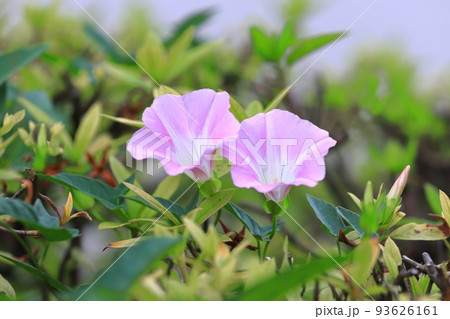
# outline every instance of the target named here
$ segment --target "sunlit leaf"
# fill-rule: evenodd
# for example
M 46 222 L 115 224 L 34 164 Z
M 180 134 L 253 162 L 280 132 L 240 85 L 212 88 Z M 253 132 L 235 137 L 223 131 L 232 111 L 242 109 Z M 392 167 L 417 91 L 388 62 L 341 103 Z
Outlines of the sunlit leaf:
M 167 176 L 158 186 L 153 194 L 154 197 L 160 197 L 168 199 L 175 193 L 179 186 L 181 181 L 181 175 L 177 175 L 175 176 Z
M 361 242 L 361 244 L 356 247 L 353 256 L 352 266 L 350 272 L 351 277 L 356 283 L 358 287 L 360 286 L 364 287 L 366 282 L 370 275 L 378 257 L 380 249 L 376 238 L 371 238 Z
M 292 51 L 288 57 L 287 61 L 290 65 L 306 55 L 330 43 L 336 41 L 340 36 L 341 38 L 342 33 L 334 33 L 332 34 L 327 34 L 313 37 L 303 38 L 297 40 L 293 47 Z
M 393 240 L 389 237 L 388 236 L 385 243 L 383 252 L 383 256 L 385 260 L 386 265 L 390 273 L 393 280 L 398 276 L 398 265 L 401 264 L 402 260 L 401 254 L 399 250 L 399 249 Z
M 427 241 L 442 240 L 448 238 L 449 234 L 444 231 L 443 229 L 438 226 L 427 224 L 422 224 L 410 223 L 399 227 L 393 231 L 390 235 L 391 238 L 401 240 L 423 240 Z
M 230 97 L 230 110 L 239 122 L 241 122 L 246 119 L 248 118 L 248 117 L 242 106 L 231 96 Z
M 177 244 L 182 240 L 178 238 L 148 238 L 130 248 L 127 252 L 122 255 L 110 266 L 106 272 L 102 271 L 98 274 L 104 274 L 99 278 L 99 275 L 94 276 L 94 280 L 98 278 L 87 291 L 87 286 L 82 286 L 72 293 L 65 297 L 70 300 L 126 300 L 130 298 L 128 292 L 135 281 L 150 267 L 156 262 L 167 255 Z
M 203 209 L 197 213 L 194 221 L 198 224 L 202 224 L 215 213 L 227 204 L 228 204 L 235 193 L 236 189 L 224 189 L 217 193 L 212 195 L 208 198 L 203 201 L 198 207 Z
M 245 292 L 236 299 L 243 301 L 248 301 L 257 300 L 266 301 L 270 300 L 272 301 L 282 299 L 286 294 L 325 273 L 329 270 L 338 267 L 338 264 L 344 266 L 348 260 L 343 258 L 323 258 L 312 260 L 310 262 L 297 265 L 290 269 L 274 276 L 257 284 Z
M 450 200 L 448 196 L 442 191 L 440 189 L 439 193 L 440 203 L 442 210 L 442 215 L 445 220 L 447 223 L 447 225 L 450 225 Z

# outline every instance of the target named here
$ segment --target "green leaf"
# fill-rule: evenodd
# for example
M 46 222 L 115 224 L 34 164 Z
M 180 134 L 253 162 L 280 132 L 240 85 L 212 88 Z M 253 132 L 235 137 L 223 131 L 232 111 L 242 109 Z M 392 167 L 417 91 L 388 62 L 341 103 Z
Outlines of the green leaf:
M 386 265 L 391 275 L 392 280 L 396 280 L 394 279 L 397 278 L 398 274 L 398 266 L 402 261 L 401 254 L 398 247 L 397 246 L 393 240 L 389 237 L 388 236 L 385 243 L 383 252 L 383 256 L 385 260 Z
M 164 77 L 167 70 L 167 58 L 166 51 L 163 44 L 158 36 L 154 33 L 149 33 L 142 47 L 137 51 L 136 55 L 136 59 L 140 66 L 144 68 L 146 72 L 150 74 L 157 82 L 162 82 L 162 78 Z
M 177 175 L 175 176 L 167 176 L 158 186 L 153 194 L 154 197 L 162 197 L 168 199 L 170 199 L 179 187 L 181 180 L 181 175 Z
M 352 226 L 354 230 L 358 233 L 360 237 L 364 237 L 364 232 L 360 226 L 359 223 L 360 217 L 361 216 L 356 213 L 343 207 L 336 207 L 336 210 L 338 214 Z
M 378 257 L 380 248 L 379 247 L 377 238 L 371 238 L 364 241 L 359 245 L 355 248 L 353 255 L 352 267 L 350 271 L 353 280 L 358 284 L 364 287 L 366 282 L 370 275 Z
M 77 162 L 82 158 L 91 142 L 96 135 L 100 123 L 101 105 L 97 103 L 93 105 L 83 117 L 78 128 L 74 138 L 74 142 L 72 155 L 73 160 Z
M 205 23 L 213 16 L 214 12 L 212 9 L 208 8 L 208 9 L 203 10 L 190 15 L 181 21 L 176 27 L 173 32 L 173 36 L 166 41 L 170 46 L 174 42 L 179 40 L 180 37 L 184 34 L 187 29 L 200 26 Z
M 127 179 L 131 174 L 122 162 L 118 160 L 115 156 L 111 156 L 110 155 L 109 160 L 110 167 L 115 179 L 120 182 Z
M 18 220 L 34 230 L 38 231 L 49 241 L 64 241 L 79 236 L 79 233 L 77 229 L 70 229 L 59 227 L 59 222 L 58 217 L 50 216 L 43 206 L 40 200 L 37 200 L 33 206 L 21 200 L 0 197 L 0 212 L 8 215 Z
M 282 58 L 285 52 L 295 41 L 294 25 L 292 22 L 288 22 L 285 26 L 278 40 L 276 51 L 278 60 Z
M 277 61 L 277 58 L 274 46 L 274 41 L 265 34 L 262 31 L 255 27 L 251 28 L 251 35 L 253 42 L 253 47 L 256 53 L 263 59 L 267 61 Z
M 172 63 L 178 60 L 189 48 L 192 43 L 195 33 L 195 27 L 191 26 L 192 27 L 189 27 L 185 30 L 183 32 L 170 47 L 168 54 L 168 59 L 169 63 Z
M 40 108 L 35 104 L 25 97 L 21 96 L 17 97 L 17 102 L 23 106 L 34 119 L 38 122 L 48 124 L 52 124 L 55 122 L 54 121 L 45 111 Z
M 264 112 L 264 108 L 261 102 L 256 100 L 254 100 L 248 104 L 245 111 L 248 117 L 251 117 L 259 113 L 260 113 Z
M 4 117 L 3 122 L 3 126 L 0 127 L 0 136 L 2 136 L 6 134 L 17 124 L 25 117 L 25 112 L 26 111 L 23 110 L 11 115 L 7 113 Z
M 184 54 L 182 59 L 179 59 L 171 64 L 167 66 L 162 75 L 165 83 L 169 83 L 192 67 L 196 64 L 201 62 L 204 59 L 210 55 L 220 47 L 221 43 L 219 42 L 209 42 L 198 46 L 191 49 Z
M 343 266 L 347 263 L 348 259 L 340 258 L 323 258 L 310 261 L 310 262 L 297 265 L 290 269 L 274 276 L 257 284 L 242 294 L 238 299 L 241 301 L 271 301 L 283 299 L 288 293 L 323 274 L 339 265 Z
M 116 117 L 110 115 L 104 114 L 100 114 L 100 116 L 114 121 L 119 123 L 135 127 L 140 128 L 141 128 L 145 125 L 144 122 L 136 120 L 131 120 L 126 118 Z
M 228 211 L 240 221 L 250 232 L 257 240 L 266 241 L 271 240 L 265 237 L 271 233 L 272 229 L 272 225 L 260 226 L 254 218 L 251 215 L 241 208 L 234 204 L 230 202 L 225 207 Z M 277 231 L 280 229 L 284 222 L 278 222 L 277 227 Z
M 432 209 L 434 214 L 439 214 L 441 213 L 441 209 L 439 197 L 439 190 L 431 184 L 429 183 L 425 183 L 424 188 L 425 193 L 426 197 L 428 203 Z
M 401 226 L 393 231 L 390 235 L 391 238 L 401 240 L 422 240 L 427 241 L 442 240 L 448 238 L 448 234 L 444 233 L 444 231 L 437 226 L 426 224 L 422 224 L 411 223 Z
M 109 37 L 106 37 L 105 34 L 100 32 L 97 27 L 90 25 L 85 25 L 84 30 L 89 37 L 93 40 L 93 42 L 100 46 L 104 52 L 108 55 L 115 61 L 121 63 L 133 63 L 133 61 L 126 55 L 122 53 L 119 49 L 117 45 L 111 41 L 110 41 Z
M 14 258 L 12 258 L 3 254 L 0 254 L 0 258 L 1 257 L 5 259 L 28 272 L 38 279 L 46 282 L 53 287 L 62 292 L 63 292 L 69 291 L 69 287 L 68 289 L 64 284 L 47 274 L 40 271 L 36 268 L 26 263 L 20 261 Z
M 144 240 L 130 248 L 118 258 L 112 266 L 101 272 L 94 278 L 99 278 L 95 281 L 90 285 L 88 291 L 86 286 L 81 286 L 73 293 L 65 297 L 70 300 L 125 300 L 129 298 L 128 292 L 134 282 L 148 269 L 158 261 L 165 257 L 177 244 L 181 242 L 181 238 L 159 238 L 153 237 Z
M 218 179 L 211 179 L 207 181 L 200 185 L 199 190 L 202 195 L 206 197 L 208 197 L 220 191 L 222 184 L 222 182 Z
M 145 201 L 162 214 L 163 214 L 171 221 L 176 225 L 180 225 L 181 221 L 177 216 L 173 214 L 171 210 L 170 210 L 162 204 L 155 198 L 138 187 L 132 184 L 125 182 L 123 182 L 124 185 L 133 192 Z
M 37 176 L 54 183 L 73 188 L 80 191 L 85 194 L 98 200 L 108 209 L 115 210 L 123 206 L 123 200 L 120 196 L 125 194 L 128 189 L 121 184 L 115 188 L 108 185 L 99 180 L 79 175 L 67 173 L 61 173 L 54 175 L 37 174 Z M 134 180 L 134 174 L 126 180 L 130 181 Z
M 312 37 L 298 39 L 294 45 L 292 51 L 288 57 L 287 61 L 290 65 L 295 62 L 299 59 L 312 52 L 322 47 L 331 42 L 336 41 L 340 36 L 341 38 L 342 33 L 331 33 L 333 34 L 328 34 Z
M 367 233 L 373 233 L 377 231 L 379 226 L 378 220 L 378 216 L 382 217 L 376 213 L 382 207 L 380 206 L 384 201 L 384 207 L 386 204 L 386 198 L 383 193 L 378 201 L 377 199 L 377 205 L 376 207 L 373 201 L 373 190 L 372 183 L 369 181 L 366 186 L 364 194 L 363 202 L 361 204 L 361 208 L 360 225 L 363 230 Z M 380 213 L 384 213 L 384 211 Z
M 155 197 L 154 197 L 162 206 L 164 206 L 165 210 L 170 210 L 170 212 L 174 213 L 177 217 L 181 217 L 189 213 L 191 211 L 184 208 L 180 205 L 172 201 L 163 198 Z M 160 209 L 155 208 L 155 207 L 142 198 L 138 196 L 124 196 L 122 197 L 139 203 L 152 209 L 161 212 Z M 181 218 L 177 220 L 181 221 Z
M 295 84 L 295 82 L 294 82 L 285 88 L 278 94 L 275 97 L 268 105 L 265 109 L 264 112 L 266 113 L 277 107 L 280 102 L 282 101 L 289 91 Z
M 450 225 L 450 200 L 448 196 L 442 191 L 440 189 L 439 194 L 440 203 L 442 210 L 442 215 L 446 222 L 449 227 Z
M 320 221 L 328 228 L 330 232 L 335 238 L 339 238 L 339 230 L 344 230 L 347 228 L 344 224 L 340 216 L 337 211 L 333 205 L 323 200 L 314 197 L 310 195 L 307 195 L 307 199 Z
M 146 74 L 142 75 L 142 71 L 134 67 L 121 65 L 110 62 L 105 62 L 101 64 L 103 70 L 111 77 L 119 81 L 132 87 L 141 87 L 147 90 L 151 90 L 155 85 L 154 81 L 149 78 Z
M 4 180 L 6 181 L 11 180 L 16 180 L 22 178 L 22 177 L 16 170 L 10 169 L 0 169 L 0 175 L 3 181 Z
M 1 55 L 0 58 L 0 84 L 6 81 L 7 78 L 16 72 L 37 57 L 43 53 L 48 47 L 48 45 L 40 45 L 35 47 L 26 49 L 21 49 Z
M 230 95 L 230 112 L 233 113 L 233 114 L 239 122 L 241 122 L 246 119 L 248 118 L 248 117 L 242 106 Z
M 10 283 L 0 274 L 0 295 L 4 295 L 11 300 L 12 300 L 16 299 L 16 295 L 14 290 Z
M 215 213 L 227 204 L 228 204 L 235 193 L 236 189 L 225 189 L 213 195 L 203 201 L 198 207 L 203 209 L 196 214 L 195 219 L 196 224 L 200 225 L 202 224 Z

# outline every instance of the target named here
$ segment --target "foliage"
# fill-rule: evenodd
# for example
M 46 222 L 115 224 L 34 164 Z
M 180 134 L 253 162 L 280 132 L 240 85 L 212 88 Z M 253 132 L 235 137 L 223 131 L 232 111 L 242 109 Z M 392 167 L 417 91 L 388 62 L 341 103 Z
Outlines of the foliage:
M 381 50 L 357 55 L 345 76 L 334 77 L 330 73 L 320 74 L 302 98 L 288 79 L 294 64 L 340 40 L 341 31 L 312 36 L 300 32 L 307 2 L 292 1 L 292 10 L 286 9 L 286 23 L 279 33 L 267 32 L 255 25 L 248 32 L 251 50 L 231 49 L 227 43 L 202 39 L 198 32 L 214 15 L 214 10 L 201 11 L 179 22 L 167 36 L 162 37 L 150 19 L 137 9 L 136 21 L 128 17 L 114 37 L 126 47 L 127 53 L 90 21 L 63 12 L 56 3 L 24 8 L 24 20 L 7 35 L 1 34 L 0 79 L 0 300 L 420 300 L 450 300 L 450 283 L 447 276 L 450 247 L 450 201 L 448 196 L 450 104 L 447 97 L 445 110 L 436 108 L 437 87 L 426 91 L 417 89 L 415 64 L 398 51 Z M 126 157 L 125 145 L 135 130 L 144 126 L 140 116 L 156 97 L 169 93 L 179 95 L 204 87 L 230 93 L 230 110 L 239 122 L 275 108 L 288 110 L 325 128 L 338 143 L 327 159 L 327 177 L 316 188 L 293 187 L 289 198 L 282 203 L 266 202 L 256 191 L 236 188 L 231 182 L 228 162 L 223 158 L 215 161 L 214 179 L 195 186 L 185 175 L 161 177 L 160 170 L 154 175 L 144 174 L 142 165 Z M 394 176 L 408 165 L 412 167 L 408 184 L 403 173 L 395 183 Z M 374 194 L 374 186 L 384 182 L 392 187 L 388 193 L 382 184 Z

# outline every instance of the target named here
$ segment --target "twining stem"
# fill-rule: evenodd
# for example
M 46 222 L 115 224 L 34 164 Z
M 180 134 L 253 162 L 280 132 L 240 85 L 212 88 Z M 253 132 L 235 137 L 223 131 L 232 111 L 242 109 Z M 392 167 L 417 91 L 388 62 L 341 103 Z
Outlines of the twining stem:
M 43 269 L 36 259 L 32 251 L 28 245 L 14 230 L 9 227 L 9 225 L 0 221 L 0 227 L 7 229 L 11 234 L 21 245 L 22 246 L 29 257 L 32 264 L 34 265 L 41 275 L 44 282 L 45 283 L 44 288 L 44 294 L 47 294 L 48 290 L 53 291 L 54 291 L 54 289 L 49 282 Z
M 35 238 L 37 238 L 41 237 L 41 233 L 39 231 L 35 230 L 19 230 L 8 228 L 1 226 L 0 225 L 0 229 L 1 231 L 10 232 L 14 232 L 15 234 L 27 236 L 31 236 Z
M 269 245 L 271 242 L 276 232 L 277 228 L 278 220 L 277 221 L 277 216 L 276 214 L 272 214 L 272 230 L 269 236 L 269 241 L 267 241 L 264 248 L 263 257 L 264 259 L 267 255 L 267 252 Z

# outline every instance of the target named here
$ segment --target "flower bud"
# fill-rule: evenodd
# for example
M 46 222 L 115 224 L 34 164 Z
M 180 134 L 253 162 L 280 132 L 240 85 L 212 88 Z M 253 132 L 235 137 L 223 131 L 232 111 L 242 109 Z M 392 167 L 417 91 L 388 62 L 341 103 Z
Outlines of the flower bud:
M 408 178 L 408 177 L 410 170 L 410 166 L 408 165 L 403 171 L 395 182 L 388 194 L 386 198 L 390 198 L 399 199 L 400 198 L 406 185 Z

